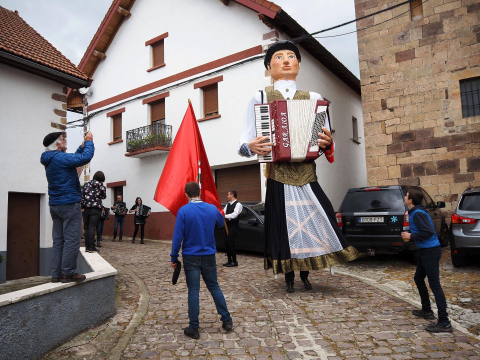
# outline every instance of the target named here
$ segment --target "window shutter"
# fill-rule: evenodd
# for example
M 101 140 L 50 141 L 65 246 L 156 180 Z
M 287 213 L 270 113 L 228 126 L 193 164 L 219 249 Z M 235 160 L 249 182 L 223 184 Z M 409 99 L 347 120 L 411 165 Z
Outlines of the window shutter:
M 161 100 L 154 102 L 150 104 L 151 108 L 150 107 L 151 115 L 151 123 L 161 120 L 165 119 L 165 101 L 166 100 L 162 99 Z
M 423 9 L 422 0 L 414 0 L 410 3 L 411 13 L 411 20 L 414 21 L 422 18 L 423 16 Z
M 153 67 L 160 65 L 164 63 L 164 41 L 162 40 L 158 42 L 151 45 L 152 46 L 153 62 Z
M 203 88 L 204 102 L 204 116 L 206 117 L 216 115 L 218 115 L 218 84 L 214 84 L 207 87 Z
M 122 139 L 122 114 L 119 114 L 112 117 L 113 123 L 113 139 L 114 141 Z

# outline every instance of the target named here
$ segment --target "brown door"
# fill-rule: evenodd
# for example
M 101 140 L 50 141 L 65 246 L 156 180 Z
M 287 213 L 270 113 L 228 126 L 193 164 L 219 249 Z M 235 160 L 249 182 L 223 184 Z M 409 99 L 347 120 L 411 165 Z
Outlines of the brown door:
M 8 213 L 7 236 L 7 249 L 6 280 L 11 280 L 35 276 L 39 275 L 39 250 L 40 220 L 40 194 L 8 192 Z
M 250 201 L 261 202 L 261 183 L 260 164 L 254 164 L 252 165 L 241 166 L 216 170 L 216 184 L 220 199 L 222 203 L 227 201 L 226 196 L 229 190 L 236 190 L 239 201 Z

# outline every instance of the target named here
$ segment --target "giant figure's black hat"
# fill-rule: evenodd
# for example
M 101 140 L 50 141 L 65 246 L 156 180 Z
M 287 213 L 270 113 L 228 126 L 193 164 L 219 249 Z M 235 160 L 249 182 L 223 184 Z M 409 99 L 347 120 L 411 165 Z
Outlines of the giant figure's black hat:
M 298 48 L 292 41 L 286 40 L 280 40 L 282 41 L 277 41 L 277 42 L 270 46 L 266 53 L 264 60 L 264 64 L 266 69 L 268 70 L 268 66 L 275 52 L 283 50 L 290 50 L 294 52 L 298 60 L 298 62 L 301 62 L 301 56 Z

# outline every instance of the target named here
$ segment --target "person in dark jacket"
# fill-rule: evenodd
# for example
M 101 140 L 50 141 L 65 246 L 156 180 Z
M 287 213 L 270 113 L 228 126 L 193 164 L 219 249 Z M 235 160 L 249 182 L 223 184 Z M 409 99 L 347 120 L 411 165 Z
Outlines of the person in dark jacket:
M 89 131 L 85 137 L 84 141 L 74 154 L 66 152 L 66 139 L 63 132 L 55 132 L 47 135 L 43 141 L 46 151 L 42 153 L 40 161 L 45 168 L 48 186 L 50 212 L 53 222 L 52 236 L 53 240 L 53 248 L 52 261 L 53 265 L 52 276 L 52 282 L 69 282 L 85 280 L 85 275 L 76 274 L 76 263 L 80 245 L 82 216 L 80 203 L 82 199 L 82 193 L 76 168 L 89 163 L 94 155 L 93 135 Z
M 141 229 L 141 244 L 144 244 L 144 230 L 146 222 L 146 217 L 141 215 L 140 212 L 140 206 L 143 203 L 141 198 L 137 197 L 135 201 L 135 203 L 132 207 L 129 212 L 130 213 L 134 212 L 135 213 L 134 220 L 134 225 L 135 227 L 133 236 L 132 240 L 132 244 L 135 243 L 135 238 L 137 234 L 140 225 Z M 147 215 L 148 217 L 151 213 L 149 210 Z
M 85 183 L 83 190 L 82 207 L 84 208 L 85 242 L 86 252 L 99 252 L 95 245 L 95 229 L 102 214 L 103 205 L 101 200 L 106 198 L 106 189 L 103 183 L 105 180 L 105 174 L 101 171 L 97 171 L 94 175 L 92 180 Z
M 225 219 L 227 224 L 228 230 L 228 234 L 226 237 L 226 241 L 227 263 L 223 264 L 223 266 L 230 267 L 234 267 L 238 266 L 236 254 L 235 242 L 238 231 L 239 216 L 242 212 L 243 208 L 242 204 L 237 200 L 237 194 L 236 190 L 230 190 L 227 195 L 228 204 L 224 207 Z
M 233 327 L 232 319 L 228 311 L 225 299 L 217 280 L 216 255 L 216 245 L 214 235 L 214 227 L 224 227 L 224 217 L 214 205 L 202 202 L 199 198 L 200 192 L 199 185 L 195 182 L 188 182 L 185 187 L 185 193 L 188 199 L 189 203 L 180 208 L 177 214 L 172 243 L 171 266 L 176 269 L 180 248 L 181 246 L 188 293 L 188 307 L 189 327 L 184 328 L 184 334 L 195 339 L 199 339 L 199 304 L 200 274 L 213 298 L 217 311 L 221 317 L 222 328 L 227 331 L 231 331 Z
M 115 215 L 114 220 L 114 229 L 113 238 L 112 242 L 116 240 L 118 226 L 120 225 L 119 240 L 120 241 L 122 241 L 123 235 L 125 215 L 127 214 L 127 206 L 125 202 L 123 202 L 123 196 L 121 195 L 117 195 L 117 200 L 110 209 L 114 210 Z
M 421 205 L 423 198 L 423 194 L 420 189 L 411 187 L 404 198 L 405 204 L 408 208 L 410 232 L 402 232 L 401 235 L 404 241 L 414 241 L 420 252 L 420 257 L 418 261 L 414 279 L 420 295 L 422 306 L 422 310 L 412 310 L 413 315 L 427 319 L 435 319 L 431 306 L 430 300 L 425 282 L 425 277 L 427 277 L 431 289 L 434 295 L 438 310 L 438 322 L 427 326 L 426 330 L 430 332 L 452 332 L 453 330 L 447 314 L 447 305 L 445 296 L 442 288 L 440 284 L 439 271 L 439 263 L 442 253 L 440 242 L 436 234 L 433 223 L 425 207 Z

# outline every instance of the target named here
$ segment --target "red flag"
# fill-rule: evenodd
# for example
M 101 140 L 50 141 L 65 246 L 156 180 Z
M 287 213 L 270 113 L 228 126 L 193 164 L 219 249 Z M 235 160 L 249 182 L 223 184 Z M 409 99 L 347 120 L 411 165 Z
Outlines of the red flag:
M 223 215 L 223 212 L 213 176 L 206 154 L 192 105 L 190 102 L 188 108 L 173 143 L 162 173 L 155 192 L 154 200 L 167 208 L 175 217 L 181 206 L 187 204 L 184 188 L 187 183 L 193 181 L 199 183 L 201 190 L 201 197 L 202 201 L 215 205 Z

